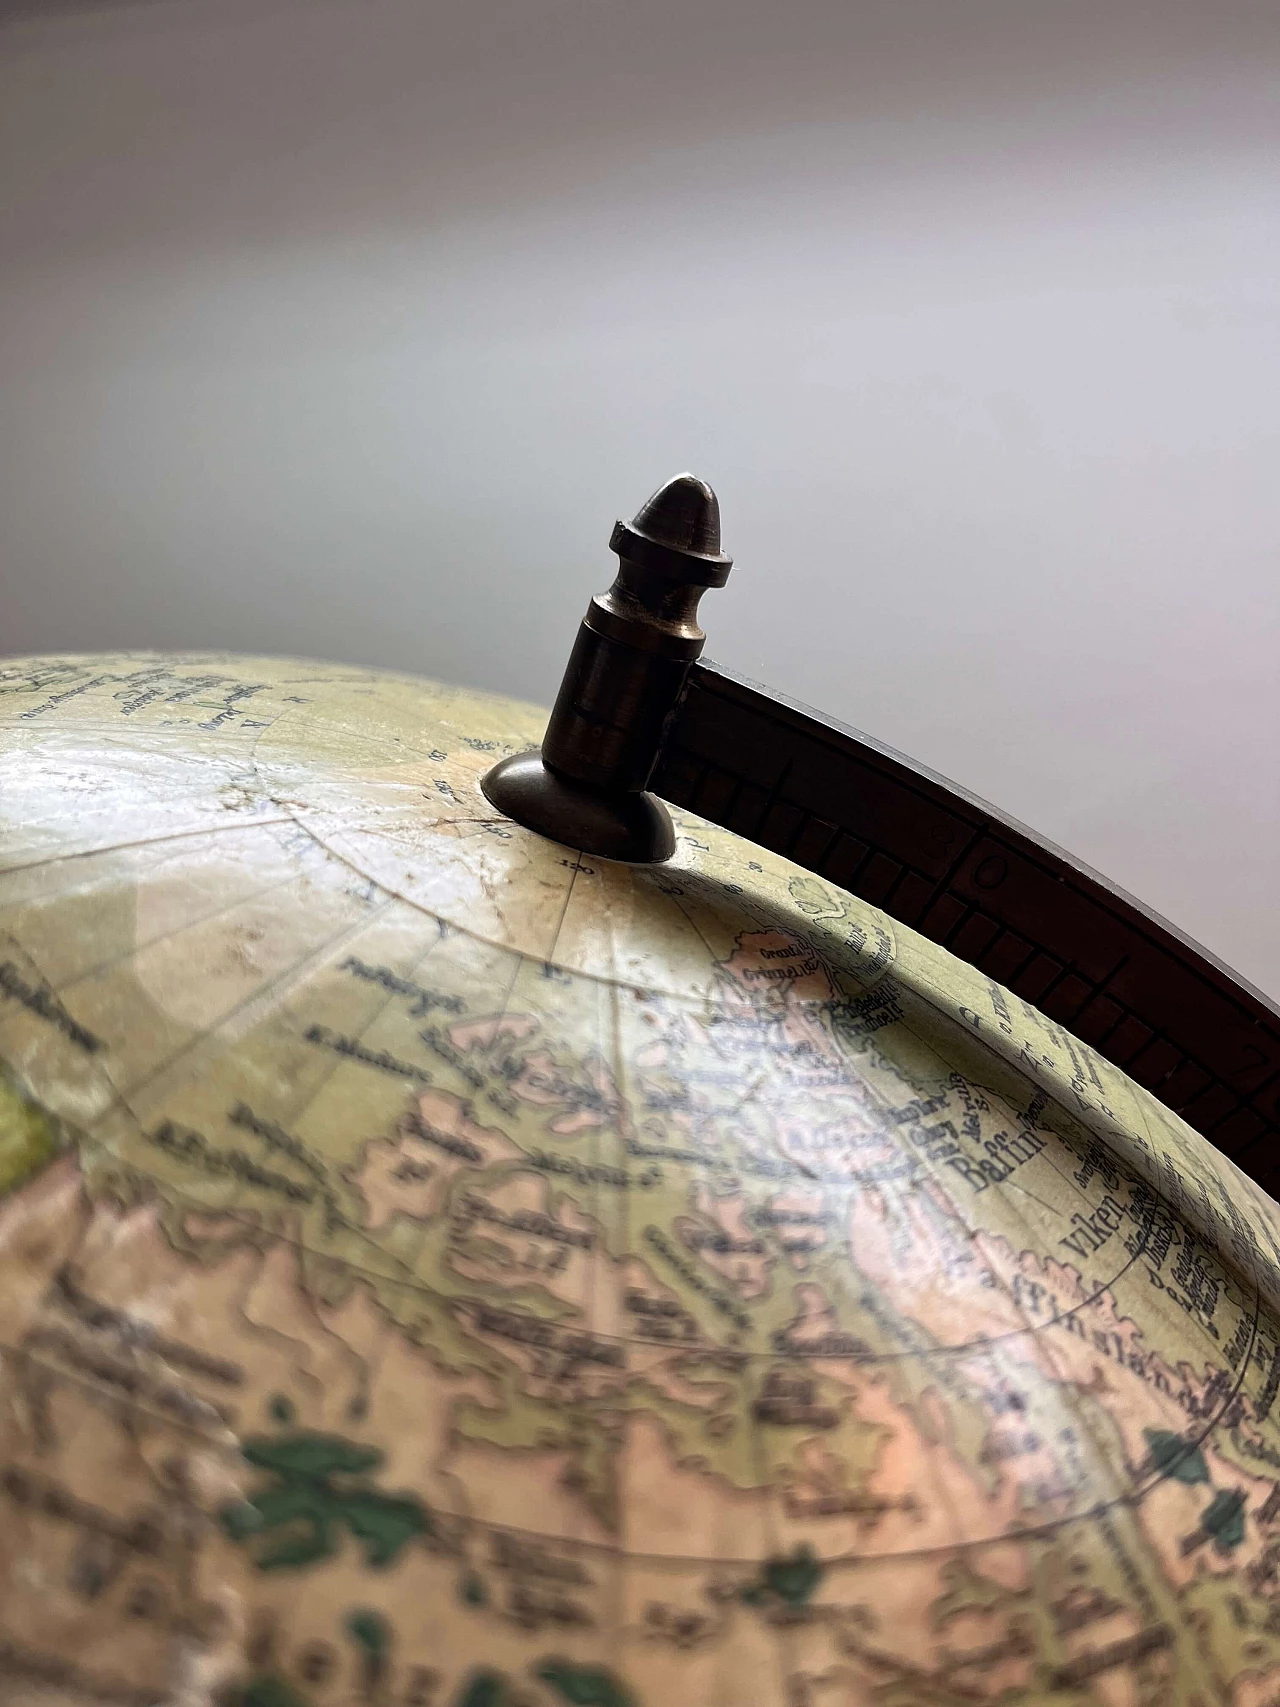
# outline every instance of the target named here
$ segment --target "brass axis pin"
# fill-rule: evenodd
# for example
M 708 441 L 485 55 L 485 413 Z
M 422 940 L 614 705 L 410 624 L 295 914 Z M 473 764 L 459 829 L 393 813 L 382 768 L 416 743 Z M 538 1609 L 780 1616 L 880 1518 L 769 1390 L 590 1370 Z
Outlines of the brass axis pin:
M 598 857 L 633 863 L 661 863 L 674 853 L 674 832 L 667 809 L 646 788 L 690 667 L 702 652 L 706 637 L 697 620 L 701 594 L 726 583 L 733 560 L 721 551 L 719 503 L 711 487 L 686 472 L 666 482 L 628 522 L 617 521 L 608 543 L 619 559 L 618 575 L 608 590 L 593 597 L 581 625 L 540 748 L 504 759 L 488 772 L 480 785 L 491 804 L 517 822 L 557 842 Z

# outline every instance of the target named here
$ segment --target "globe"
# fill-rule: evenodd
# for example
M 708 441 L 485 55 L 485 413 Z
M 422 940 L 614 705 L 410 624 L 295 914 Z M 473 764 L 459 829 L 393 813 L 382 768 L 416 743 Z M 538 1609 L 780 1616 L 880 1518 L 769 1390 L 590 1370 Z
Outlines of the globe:
M 539 739 L 544 715 L 525 705 L 372 670 L 206 655 L 17 660 L 0 669 L 0 1296 L 4 1299 L 0 1482 L 0 1698 L 5 1704 L 281 1707 L 918 1707 L 981 1702 L 1262 1707 L 1280 1700 L 1280 1222 L 1273 1202 L 1159 1102 L 1033 1008 L 873 908 L 725 832 L 678 813 L 675 859 L 652 869 L 591 860 L 502 819 L 478 787 L 493 761 Z

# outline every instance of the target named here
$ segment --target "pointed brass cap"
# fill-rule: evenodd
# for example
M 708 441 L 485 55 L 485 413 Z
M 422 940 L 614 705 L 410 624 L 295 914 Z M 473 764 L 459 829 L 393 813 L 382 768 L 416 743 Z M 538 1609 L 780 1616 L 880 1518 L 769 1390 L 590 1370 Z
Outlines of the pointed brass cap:
M 732 558 L 721 551 L 719 503 L 711 486 L 687 472 L 671 478 L 646 501 L 630 522 L 617 521 L 610 539 L 610 550 L 652 572 L 700 586 L 723 586 L 732 565 Z

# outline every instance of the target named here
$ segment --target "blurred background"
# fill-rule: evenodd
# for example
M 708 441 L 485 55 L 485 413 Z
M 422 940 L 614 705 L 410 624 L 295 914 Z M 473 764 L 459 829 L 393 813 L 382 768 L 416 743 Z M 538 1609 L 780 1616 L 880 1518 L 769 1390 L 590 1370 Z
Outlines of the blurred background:
M 80 5 L 0 1 L 0 651 L 223 647 L 385 664 L 547 702 L 587 597 L 611 578 L 608 529 L 669 475 L 687 467 L 716 485 L 736 570 L 726 591 L 706 600 L 710 656 L 871 732 L 997 803 L 1101 869 L 1268 990 L 1280 995 L 1280 661 L 1280 9 L 1273 0 L 769 0 L 141 0 Z

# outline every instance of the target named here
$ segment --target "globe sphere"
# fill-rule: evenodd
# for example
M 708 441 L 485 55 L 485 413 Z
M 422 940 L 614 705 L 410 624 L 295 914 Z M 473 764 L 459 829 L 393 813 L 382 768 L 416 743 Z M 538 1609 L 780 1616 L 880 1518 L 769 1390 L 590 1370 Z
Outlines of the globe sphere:
M 913 1707 L 949 1703 L 1262 1704 L 1280 1699 L 1280 1334 L 1275 1206 L 1178 1118 L 1037 1010 L 868 905 L 715 827 L 677 813 L 675 859 L 655 869 L 592 860 L 508 823 L 480 793 L 487 768 L 539 739 L 545 716 L 524 705 L 378 671 L 208 655 L 20 659 L 0 668 L 0 1359 L 0 1702 L 248 1707 Z

